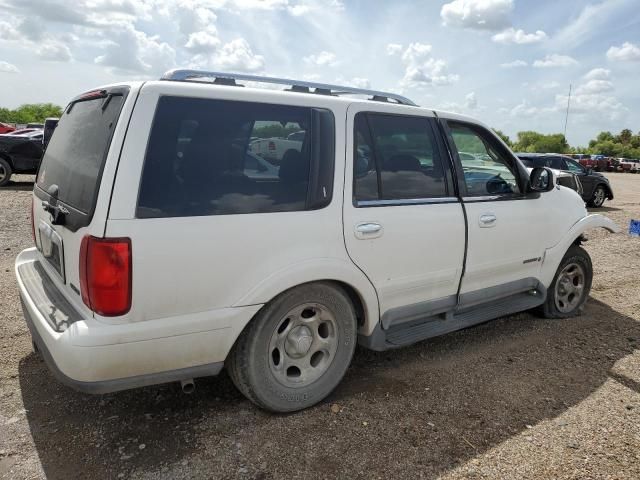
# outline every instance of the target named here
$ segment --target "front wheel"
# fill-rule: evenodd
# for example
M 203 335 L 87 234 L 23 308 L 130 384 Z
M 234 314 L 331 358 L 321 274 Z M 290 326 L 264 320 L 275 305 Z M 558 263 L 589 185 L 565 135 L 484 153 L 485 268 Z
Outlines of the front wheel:
M 315 283 L 301 286 L 285 292 L 266 305 L 245 329 L 238 339 L 227 359 L 227 370 L 236 387 L 250 400 L 261 408 L 275 412 L 290 412 L 310 407 L 325 398 L 341 381 L 351 361 L 355 349 L 357 324 L 355 311 L 347 294 L 336 285 L 329 283 Z
M 580 246 L 572 245 L 568 250 L 559 266 L 552 283 L 547 292 L 547 298 L 541 308 L 542 315 L 546 318 L 566 318 L 576 316 L 581 314 L 590 291 L 593 275 L 592 263 L 589 254 Z
M 596 187 L 589 203 L 591 207 L 600 208 L 604 204 L 606 197 L 606 192 L 605 188 L 601 185 Z

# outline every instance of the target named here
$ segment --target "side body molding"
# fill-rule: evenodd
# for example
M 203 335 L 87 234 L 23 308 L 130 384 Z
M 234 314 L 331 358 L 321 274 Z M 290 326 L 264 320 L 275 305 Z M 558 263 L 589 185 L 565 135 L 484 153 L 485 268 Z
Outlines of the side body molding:
M 577 238 L 588 230 L 596 228 L 603 228 L 612 233 L 618 233 L 622 230 L 618 225 L 606 216 L 599 214 L 591 214 L 582 218 L 574 224 L 558 244 L 545 250 L 544 260 L 541 269 L 541 281 L 544 285 L 549 286 L 562 259 L 568 248 L 574 243 Z

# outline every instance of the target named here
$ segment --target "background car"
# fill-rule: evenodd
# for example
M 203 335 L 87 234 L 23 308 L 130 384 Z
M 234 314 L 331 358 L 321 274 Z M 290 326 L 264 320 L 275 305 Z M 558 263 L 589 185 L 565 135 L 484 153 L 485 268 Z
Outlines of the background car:
M 12 173 L 35 174 L 39 167 L 43 153 L 43 130 L 36 130 L 25 134 L 19 135 L 4 134 L 6 135 L 0 135 L 0 187 L 6 185 L 10 180 Z
M 5 123 L 0 122 L 0 134 L 4 134 L 12 132 L 16 129 L 12 126 Z
M 608 179 L 600 173 L 596 172 L 591 168 L 585 167 L 570 157 L 564 155 L 556 154 L 515 153 L 527 167 L 547 167 L 559 170 L 567 171 L 575 174 L 580 180 L 583 190 L 582 197 L 589 206 L 597 208 L 602 207 L 606 199 L 611 200 L 614 198 L 613 192 Z

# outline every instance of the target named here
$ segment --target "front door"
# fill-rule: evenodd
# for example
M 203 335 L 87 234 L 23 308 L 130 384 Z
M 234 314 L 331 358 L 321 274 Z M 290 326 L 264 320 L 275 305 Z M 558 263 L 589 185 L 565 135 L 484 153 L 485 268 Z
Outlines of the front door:
M 447 119 L 446 124 L 449 139 L 457 161 L 461 188 L 468 221 L 468 248 L 464 275 L 461 285 L 460 307 L 470 306 L 531 288 L 536 285 L 549 233 L 544 226 L 553 214 L 546 209 L 539 194 L 526 194 L 526 170 L 518 166 L 517 161 L 492 133 L 480 126 Z
M 433 116 L 428 112 L 387 105 L 376 106 L 376 113 L 366 112 L 366 105 L 355 104 L 349 108 L 347 127 L 347 155 L 344 196 L 344 234 L 346 247 L 351 258 L 373 283 L 378 294 L 383 327 L 452 308 L 455 304 L 463 263 L 465 244 L 465 225 L 462 207 L 454 193 L 451 169 L 442 138 L 438 135 Z

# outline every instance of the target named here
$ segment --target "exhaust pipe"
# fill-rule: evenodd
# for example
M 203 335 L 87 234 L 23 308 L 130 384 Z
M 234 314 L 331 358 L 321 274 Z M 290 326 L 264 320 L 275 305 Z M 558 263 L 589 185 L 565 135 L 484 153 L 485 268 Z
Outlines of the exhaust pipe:
M 184 394 L 190 394 L 194 392 L 195 390 L 195 384 L 193 380 L 194 379 L 188 379 L 186 380 L 181 380 L 180 383 L 182 390 Z

